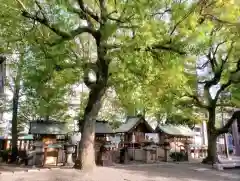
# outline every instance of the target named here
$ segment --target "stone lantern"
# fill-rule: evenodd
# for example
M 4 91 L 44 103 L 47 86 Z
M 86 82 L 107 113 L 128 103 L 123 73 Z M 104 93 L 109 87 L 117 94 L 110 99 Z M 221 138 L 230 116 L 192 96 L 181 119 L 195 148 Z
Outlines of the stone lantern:
M 65 154 L 65 161 L 64 166 L 73 166 L 74 164 L 72 157 L 72 155 L 74 152 L 75 151 L 74 148 L 75 145 L 68 143 L 67 142 L 64 146 Z
M 207 155 L 207 147 L 208 146 L 204 145 L 202 147 L 202 156 L 204 159 Z
M 169 150 L 171 149 L 170 146 L 169 139 L 166 137 L 164 140 L 164 159 L 167 163 L 169 160 Z
M 76 153 L 75 157 L 77 158 L 78 157 L 79 147 L 79 143 L 81 139 L 81 134 L 79 131 L 78 133 L 74 133 L 74 134 L 68 137 L 69 143 L 76 146 Z
M 188 162 L 191 157 L 191 153 L 190 144 L 192 144 L 192 140 L 191 140 L 187 138 L 186 139 L 185 145 L 186 155 L 186 159 Z
M 43 146 L 44 146 L 42 141 L 36 141 L 33 145 L 35 149 L 34 150 L 35 153 L 33 157 L 33 164 L 36 165 L 41 165 L 42 167 L 43 163 L 43 159 L 44 161 L 43 155 L 44 157 Z

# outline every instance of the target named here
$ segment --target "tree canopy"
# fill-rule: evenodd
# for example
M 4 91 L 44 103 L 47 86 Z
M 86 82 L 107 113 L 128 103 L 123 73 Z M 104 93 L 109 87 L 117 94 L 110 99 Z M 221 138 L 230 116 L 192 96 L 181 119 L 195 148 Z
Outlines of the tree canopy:
M 215 121 L 215 108 L 219 103 L 220 94 L 224 91 L 230 91 L 232 96 L 231 103 L 239 105 L 239 85 L 238 81 L 239 63 L 239 6 L 231 0 L 221 1 L 223 0 L 209 1 L 202 0 L 196 1 L 177 1 L 173 0 L 157 1 L 142 0 L 138 1 L 94 0 L 78 0 L 62 1 L 58 0 L 46 1 L 38 1 L 17 0 L 13 1 L 1 2 L 1 32 L 2 52 L 12 54 L 18 52 L 24 53 L 24 66 L 21 72 L 21 84 L 26 95 L 25 101 L 35 107 L 34 111 L 41 116 L 47 117 L 59 114 L 59 109 L 66 111 L 67 107 L 67 96 L 70 92 L 70 87 L 77 82 L 84 82 L 89 89 L 88 97 L 83 114 L 83 136 L 81 142 L 82 149 L 80 156 L 82 158 L 81 165 L 87 168 L 94 159 L 86 156 L 87 153 L 93 153 L 94 127 L 94 121 L 97 117 L 106 91 L 110 89 L 115 90 L 118 101 L 130 114 L 136 109 L 144 109 L 152 115 L 167 114 L 172 117 L 180 113 L 185 115 L 184 120 L 194 119 L 199 117 L 196 111 L 208 110 L 209 116 L 209 126 L 214 125 Z M 199 61 L 203 62 L 202 67 L 209 67 L 211 72 L 208 77 L 204 77 L 198 82 L 198 67 Z M 220 83 L 220 87 L 217 91 L 215 98 L 211 96 L 210 89 Z M 204 95 L 199 94 L 198 83 L 204 84 Z M 19 49 L 19 42 L 24 45 Z

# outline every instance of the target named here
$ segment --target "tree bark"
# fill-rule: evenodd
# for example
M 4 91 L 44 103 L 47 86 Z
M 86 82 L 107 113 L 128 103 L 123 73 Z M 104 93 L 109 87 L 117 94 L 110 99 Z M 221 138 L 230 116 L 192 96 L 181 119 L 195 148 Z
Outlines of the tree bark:
M 204 160 L 203 158 L 203 163 L 208 164 L 215 164 L 217 161 L 217 147 L 216 143 L 217 139 L 217 135 L 212 134 L 208 134 L 208 143 L 207 156 Z
M 20 75 L 17 75 L 15 86 L 15 88 L 13 96 L 13 100 L 12 117 L 12 127 L 11 131 L 12 135 L 12 145 L 11 158 L 11 162 L 15 162 L 17 158 L 18 154 L 18 149 L 17 145 L 18 139 L 18 119 L 18 108 L 19 100 L 20 82 L 20 77 L 17 77 Z
M 95 159 L 95 124 L 98 113 L 101 107 L 101 100 L 107 88 L 108 74 L 108 64 L 106 58 L 105 60 L 106 51 L 102 51 L 102 47 L 98 44 L 98 61 L 96 62 L 97 68 L 96 73 L 96 77 L 97 79 L 95 85 L 91 85 L 90 87 L 90 91 L 88 100 L 87 105 L 84 112 L 84 118 L 81 129 L 82 136 L 81 137 L 79 153 L 79 157 L 75 163 L 75 168 L 76 168 L 84 170 L 91 170 L 96 166 Z
M 6 62 L 4 61 L 6 61 L 6 57 L 0 54 L 0 100 L 1 98 L 0 105 L 0 118 L 1 122 L 3 119 L 3 115 L 5 107 L 5 103 L 4 105 L 5 101 L 4 90 L 6 75 L 6 65 L 5 67 Z M 3 129 L 1 128 L 0 132 L 2 133 Z
M 95 166 L 95 151 L 94 147 L 95 137 L 95 120 L 91 118 L 96 117 L 93 115 L 89 115 L 89 117 L 85 119 L 84 120 L 83 127 L 84 127 L 81 135 L 81 139 L 79 147 L 79 155 L 75 163 L 75 168 L 85 170 L 90 170 L 94 168 Z
M 15 86 L 14 88 L 13 95 L 13 99 L 12 116 L 12 127 L 11 131 L 12 137 L 12 143 L 11 158 L 11 162 L 15 162 L 17 158 L 18 154 L 18 148 L 17 144 L 18 140 L 18 110 L 19 100 L 20 84 L 21 79 L 22 75 L 22 71 L 24 60 L 24 56 L 22 53 L 19 60 L 19 63 L 17 69 L 17 74 L 14 81 Z
M 208 142 L 207 156 L 203 161 L 203 163 L 209 164 L 213 164 L 216 163 L 217 159 L 217 145 L 216 147 L 217 136 L 218 136 L 216 132 L 215 123 L 216 116 L 215 107 L 214 108 L 210 108 L 208 109 L 209 117 L 207 124 Z
M 84 115 L 84 119 L 82 123 L 81 132 L 82 134 L 80 144 L 79 155 L 75 163 L 75 168 L 85 170 L 91 170 L 96 166 L 95 159 L 95 147 L 94 149 L 95 141 L 95 126 L 96 118 L 100 109 L 101 105 L 101 99 L 103 96 L 106 90 L 107 86 L 106 87 L 107 79 L 104 79 L 104 84 L 100 83 L 93 88 L 92 88 L 90 92 L 88 102 L 85 111 Z
M 13 107 L 12 111 L 13 109 L 12 118 L 12 131 L 11 129 L 12 135 L 12 147 L 11 158 L 11 162 L 15 162 L 17 158 L 18 154 L 18 149 L 17 145 L 18 137 L 18 128 L 17 130 L 18 123 L 17 119 L 18 109 L 19 91 L 19 88 L 16 88 L 14 93 L 13 102 Z

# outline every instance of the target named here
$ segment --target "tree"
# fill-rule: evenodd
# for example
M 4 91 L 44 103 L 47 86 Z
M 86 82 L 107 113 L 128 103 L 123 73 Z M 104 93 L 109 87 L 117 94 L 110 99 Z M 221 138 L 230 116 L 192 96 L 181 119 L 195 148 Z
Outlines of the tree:
M 6 110 L 5 106 L 6 107 L 4 103 L 5 101 L 5 97 L 4 93 L 5 93 L 4 89 L 5 83 L 5 79 L 4 81 L 6 74 L 5 76 L 6 72 L 6 70 L 5 63 L 6 65 L 6 60 L 5 56 L 4 56 L 0 54 L 0 121 L 3 122 L 3 115 L 5 108 Z
M 235 120 L 240 120 L 240 111 L 235 111 L 223 127 L 216 128 L 216 108 L 220 106 L 235 107 L 239 107 L 239 92 L 235 92 L 239 89 L 240 78 L 239 73 L 240 75 L 239 44 L 239 29 L 237 24 L 229 22 L 237 22 L 239 15 L 239 6 L 230 3 L 222 2 L 210 4 L 202 9 L 203 18 L 201 23 L 206 23 L 211 24 L 212 27 L 209 32 L 208 40 L 204 48 L 199 55 L 200 59 L 198 64 L 198 69 L 209 73 L 206 77 L 206 75 L 201 76 L 199 82 L 203 88 L 203 95 L 194 94 L 190 96 L 196 105 L 200 108 L 207 111 L 208 115 L 207 130 L 208 128 L 208 155 L 204 162 L 205 163 L 216 163 L 216 140 L 219 135 L 228 132 L 231 125 Z M 232 94 L 232 100 L 226 98 L 223 105 L 220 101 L 226 92 Z M 215 88 L 215 95 L 211 94 Z M 215 87 L 219 85 L 219 89 Z
M 94 129 L 95 121 L 101 106 L 101 100 L 107 89 L 111 84 L 116 85 L 112 79 L 125 67 L 126 73 L 122 72 L 122 75 L 132 75 L 128 72 L 133 72 L 137 73 L 141 70 L 144 70 L 143 85 L 139 86 L 140 90 L 146 88 L 148 73 L 159 71 L 160 66 L 159 62 L 170 62 L 160 71 L 176 66 L 175 61 L 180 62 L 184 60 L 183 56 L 190 52 L 192 48 L 187 45 L 196 41 L 197 32 L 193 33 L 196 27 L 198 16 L 195 12 L 199 11 L 202 1 L 192 3 L 173 1 L 150 1 L 145 0 L 139 1 L 119 1 L 111 0 L 85 1 L 81 0 L 75 1 L 53 1 L 41 2 L 37 0 L 33 2 L 17 0 L 18 4 L 21 8 L 21 14 L 26 18 L 24 20 L 26 24 L 33 24 L 39 28 L 44 36 L 38 36 L 44 45 L 50 45 L 47 49 L 53 46 L 62 46 L 70 43 L 75 51 L 79 48 L 79 35 L 83 36 L 87 34 L 91 38 L 95 45 L 90 49 L 96 58 L 77 57 L 82 61 L 85 72 L 84 81 L 90 90 L 87 104 L 85 109 L 79 158 L 77 159 L 76 166 L 85 169 L 93 167 L 95 162 L 94 153 Z M 130 80 L 134 82 L 140 80 L 133 76 L 126 76 L 126 82 Z M 156 62 L 159 66 L 155 69 L 153 68 Z M 93 80 L 89 75 L 90 73 L 94 75 Z M 156 82 L 157 77 L 152 76 Z M 182 65 L 179 69 L 183 69 Z
M 12 148 L 11 161 L 13 162 L 16 160 L 18 152 L 17 148 L 18 126 L 18 109 L 19 101 L 21 86 L 21 82 L 23 70 L 25 62 L 25 55 L 26 45 L 24 41 L 25 35 L 24 31 L 29 30 L 27 26 L 19 26 L 21 21 L 16 20 L 17 18 L 16 12 L 13 12 L 10 6 L 6 6 L 9 4 L 1 4 L 1 18 L 2 16 L 0 25 L 1 33 L 0 39 L 1 43 L 1 48 L 0 46 L 1 51 L 7 58 L 7 67 L 11 67 L 10 72 L 10 77 L 7 77 L 6 85 L 12 90 L 13 95 L 11 107 L 12 115 L 12 131 L 11 129 L 12 137 Z M 14 28 L 8 28 L 10 23 Z M 6 98 L 4 101 L 6 106 L 8 106 L 6 103 Z M 11 5 L 12 5 L 12 2 L 7 2 Z M 19 27 L 17 30 L 14 26 Z
M 199 114 L 207 111 L 209 115 L 208 120 L 208 135 L 209 141 L 208 156 L 206 160 L 215 161 L 216 153 L 216 139 L 219 134 L 226 132 L 231 124 L 238 116 L 238 111 L 234 113 L 224 127 L 218 129 L 215 127 L 216 107 L 220 106 L 219 99 L 222 92 L 227 90 L 232 93 L 232 103 L 234 102 L 235 106 L 239 107 L 239 96 L 237 90 L 239 90 L 239 63 L 238 59 L 239 45 L 239 23 L 237 23 L 239 15 L 239 6 L 235 5 L 230 2 L 214 1 L 215 2 L 201 1 L 199 7 L 199 16 L 195 16 L 196 21 L 191 23 L 196 23 L 198 35 L 193 33 L 192 34 L 186 33 L 188 41 L 186 41 L 191 47 L 192 52 L 190 52 L 188 58 L 191 60 L 185 61 L 184 65 L 185 69 L 191 62 L 201 56 L 201 60 L 207 57 L 198 68 L 210 67 L 211 75 L 199 82 L 204 85 L 204 96 L 198 96 L 198 87 L 196 81 L 196 74 L 193 80 L 190 75 L 183 75 L 184 71 L 180 71 L 181 64 L 173 64 L 177 65 L 177 69 L 173 69 L 172 73 L 170 69 L 166 69 L 167 77 L 164 72 L 152 74 L 154 69 L 152 68 L 150 73 L 148 72 L 148 79 L 143 79 L 145 74 L 143 66 L 137 69 L 139 64 L 134 64 L 134 74 L 138 74 L 140 78 L 136 80 L 133 74 L 130 82 L 126 82 L 131 84 L 129 89 L 122 84 L 118 83 L 120 92 L 125 91 L 121 96 L 127 106 L 134 107 L 141 105 L 145 107 L 152 105 L 153 113 L 158 115 L 162 112 L 166 112 L 172 116 L 176 117 L 173 112 L 177 112 L 180 108 L 182 114 L 188 112 L 191 119 L 195 119 L 196 115 L 193 117 L 191 106 L 198 107 Z M 220 84 L 220 89 L 218 89 L 214 99 L 211 95 L 211 90 L 214 86 Z M 166 76 L 171 84 L 170 86 L 163 81 Z M 183 100 L 187 94 L 192 99 L 189 101 Z M 159 75 L 155 81 L 158 80 L 158 83 L 154 83 L 154 78 L 149 77 Z M 186 30 L 178 27 L 177 30 L 178 33 Z M 126 70 L 125 73 L 122 79 L 126 81 Z M 184 118 L 183 121 L 184 122 L 189 119 Z M 160 66 L 156 69 L 162 70 Z M 228 103 L 227 106 L 234 106 Z M 135 105 L 127 104 L 129 102 Z M 145 80 L 146 83 L 141 84 Z M 172 75 L 173 80 L 170 79 Z M 166 94 L 164 90 L 169 93 Z M 195 42 L 192 42 L 193 38 Z M 174 83 L 175 81 L 180 83 Z M 153 65 L 153 63 L 148 64 Z
M 66 112 L 68 107 L 66 99 L 64 97 L 68 91 L 68 83 L 71 84 L 72 80 L 76 80 L 74 73 L 78 74 L 78 70 L 75 66 L 75 71 L 71 71 L 64 69 L 64 71 L 60 70 L 65 64 L 69 65 L 71 63 L 64 63 L 63 59 L 60 59 L 59 56 L 53 56 L 49 50 L 46 55 L 46 53 L 41 45 L 40 36 L 42 32 L 36 32 L 35 27 L 30 24 L 23 24 L 22 18 L 20 20 L 21 15 L 14 8 L 14 2 L 8 2 L 1 5 L 1 29 L 1 49 L 2 53 L 6 54 L 8 58 L 8 66 L 9 74 L 7 83 L 8 88 L 12 91 L 13 95 L 11 107 L 12 107 L 12 157 L 11 161 L 14 162 L 17 156 L 17 137 L 21 127 L 32 118 L 47 117 L 51 115 L 52 118 L 61 119 L 66 119 Z M 58 64 L 54 64 L 57 57 L 59 59 Z M 49 64 L 45 61 L 50 59 L 53 61 Z M 65 59 L 68 54 L 61 57 Z M 31 111 L 31 115 L 25 115 Z M 8 27 L 10 23 L 13 27 Z M 50 71 L 49 67 L 53 69 Z M 15 26 L 18 27 L 16 30 Z
M 12 137 L 12 149 L 11 158 L 11 162 L 15 162 L 17 158 L 18 154 L 18 148 L 17 144 L 18 138 L 18 128 L 17 130 L 18 124 L 18 110 L 19 100 L 21 85 L 22 71 L 24 64 L 24 53 L 20 52 L 19 61 L 19 63 L 17 63 L 16 62 L 15 67 L 17 64 L 16 75 L 14 78 L 14 87 L 13 91 L 12 108 L 12 131 L 11 129 Z

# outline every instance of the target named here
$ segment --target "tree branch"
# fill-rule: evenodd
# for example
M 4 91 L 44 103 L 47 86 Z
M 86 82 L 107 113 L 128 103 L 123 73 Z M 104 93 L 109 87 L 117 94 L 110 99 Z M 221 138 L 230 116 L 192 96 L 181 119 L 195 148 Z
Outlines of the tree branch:
M 198 69 L 202 69 L 206 68 L 209 63 L 209 60 L 203 63 L 203 64 L 196 67 Z
M 92 29 L 87 26 L 81 26 L 69 32 L 64 31 L 59 28 L 55 25 L 50 23 L 47 19 L 39 17 L 40 16 L 35 16 L 26 11 L 23 11 L 22 14 L 25 17 L 36 21 L 44 25 L 50 29 L 55 33 L 60 36 L 65 40 L 69 40 L 75 37 L 76 36 L 86 32 L 87 33 L 89 33 L 95 37 L 96 35 L 96 31 Z
M 180 55 L 186 55 L 186 52 L 180 50 L 173 47 L 159 44 L 156 44 L 150 47 L 148 47 L 144 50 L 148 51 L 157 50 L 162 50 L 174 52 Z
M 51 30 L 56 34 L 62 38 L 61 40 L 57 41 L 57 43 L 68 40 L 73 39 L 74 37 L 83 33 L 88 33 L 95 37 L 97 36 L 97 31 L 92 28 L 91 28 L 88 26 L 80 26 L 77 28 L 68 32 L 62 30 L 54 24 L 50 22 L 40 3 L 37 0 L 36 2 L 38 8 L 42 15 L 42 17 L 36 14 L 34 15 L 30 13 L 25 9 L 23 8 L 22 12 L 22 16 L 24 16 L 24 17 L 35 21 L 47 27 Z M 57 44 L 55 43 L 51 44 L 53 45 Z
M 106 7 L 106 0 L 98 0 L 99 2 L 100 10 L 101 14 L 100 12 L 101 25 L 102 24 L 106 23 L 108 16 L 108 15 Z
M 202 14 L 203 18 L 205 19 L 209 19 L 216 22 L 223 24 L 225 24 L 231 26 L 240 26 L 240 23 L 238 22 L 231 22 L 224 20 L 221 19 L 211 14 L 209 14 L 205 13 L 207 14 Z
M 181 18 L 183 19 L 181 19 L 177 22 L 176 23 L 173 27 L 173 28 L 170 32 L 170 36 L 172 36 L 176 30 L 179 25 L 184 21 L 193 13 L 194 13 L 194 12 L 198 6 L 199 4 L 198 2 L 196 5 L 192 6 L 190 10 Z
M 219 103 L 221 104 L 216 104 L 216 107 L 223 107 L 227 108 L 227 107 L 231 108 L 236 107 L 236 105 L 232 103 Z
M 227 88 L 232 84 L 232 81 L 230 80 L 227 81 L 229 82 L 225 82 L 227 83 L 221 85 L 220 89 L 218 90 L 214 99 L 216 101 L 217 101 L 222 91 L 223 91 Z
M 217 69 L 215 69 L 219 66 L 217 64 L 215 55 L 218 49 L 221 44 L 225 43 L 225 41 L 220 43 L 219 43 L 214 51 L 213 52 L 211 47 L 207 56 L 209 60 L 213 70 L 214 76 L 211 80 L 207 81 L 204 87 L 204 89 L 209 89 L 211 86 L 216 85 L 217 85 L 221 78 L 224 68 L 225 65 L 228 60 L 230 55 L 232 51 L 233 45 L 234 42 L 231 42 L 231 45 L 229 49 L 225 58 L 221 58 L 221 64 L 219 68 Z M 229 81 L 221 86 L 221 87 L 217 92 L 214 101 L 216 102 L 218 99 L 221 92 L 225 90 L 225 89 L 231 85 L 232 82 L 229 78 Z
M 158 44 L 157 44 L 143 48 L 133 48 L 134 51 L 141 51 L 156 52 L 156 50 L 160 50 L 173 52 L 178 54 L 181 55 L 186 55 L 187 53 L 183 51 L 179 50 L 176 48 L 170 46 Z M 117 44 L 105 44 L 104 46 L 108 49 L 119 49 L 123 46 L 125 45 Z
M 160 15 L 161 17 L 159 18 L 162 18 L 164 14 L 172 11 L 171 8 L 166 8 L 165 10 L 161 12 L 158 12 L 152 13 L 151 17 L 152 16 Z
M 99 19 L 98 15 L 94 14 L 94 12 L 92 11 L 87 7 L 86 6 L 83 1 L 84 0 L 78 0 L 78 2 L 79 6 L 83 13 L 85 13 L 86 16 L 85 17 L 87 18 L 85 19 L 89 19 L 86 17 L 87 16 L 89 16 L 95 20 L 95 21 L 100 22 L 100 17 Z
M 240 121 L 240 110 L 236 111 L 235 111 L 232 116 L 222 128 L 217 129 L 217 131 L 218 135 L 223 134 L 228 132 L 230 127 L 236 119 L 239 123 Z
M 215 101 L 217 101 L 222 91 L 223 91 L 227 88 L 233 83 L 234 83 L 232 79 L 232 76 L 230 76 L 229 80 L 224 84 L 222 84 L 220 88 L 217 92 L 215 97 Z M 240 71 L 240 58 L 236 66 L 236 70 L 232 72 L 231 71 L 231 75 L 235 75 L 234 74 Z M 227 57 L 229 56 L 228 54 Z
M 221 45 L 225 43 L 226 41 L 221 42 L 216 45 L 216 48 L 212 47 L 214 46 L 213 39 L 213 37 L 217 31 L 219 31 L 221 29 L 221 25 L 220 27 L 218 26 L 216 27 L 214 27 L 211 32 L 210 35 L 210 43 L 208 53 L 206 56 L 207 57 L 210 64 L 213 72 L 215 72 L 215 70 L 218 66 L 217 61 L 216 54 L 220 46 Z
M 192 95 L 188 94 L 187 97 L 192 98 L 195 103 L 195 105 L 201 108 L 207 109 L 209 107 L 203 103 L 199 98 L 198 96 L 194 95 Z

